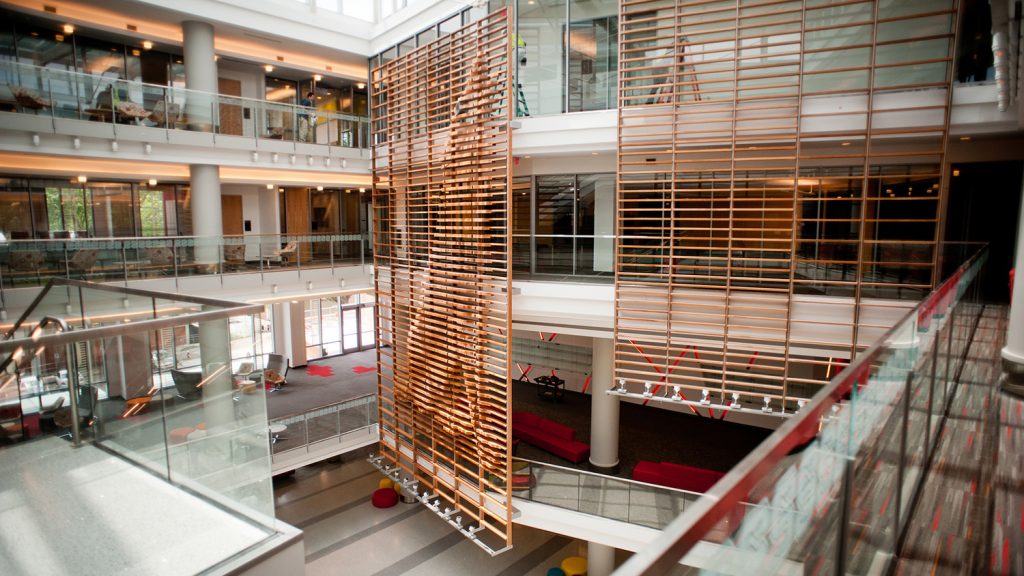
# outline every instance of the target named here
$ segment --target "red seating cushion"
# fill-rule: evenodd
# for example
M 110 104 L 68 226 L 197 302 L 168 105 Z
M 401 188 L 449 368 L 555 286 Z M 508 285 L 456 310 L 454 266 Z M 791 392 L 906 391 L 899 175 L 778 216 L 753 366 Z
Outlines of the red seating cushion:
M 391 488 L 380 488 L 373 492 L 371 501 L 374 507 L 381 508 L 388 508 L 396 505 L 399 501 L 399 497 L 396 491 Z
M 636 465 L 631 476 L 634 480 L 702 493 L 710 489 L 724 474 L 716 471 L 695 467 L 667 462 L 658 463 L 640 460 Z
M 566 459 L 574 463 L 578 463 L 589 457 L 590 445 L 574 440 L 574 430 L 569 427 L 527 412 L 514 412 L 512 416 L 512 433 L 514 437 Z

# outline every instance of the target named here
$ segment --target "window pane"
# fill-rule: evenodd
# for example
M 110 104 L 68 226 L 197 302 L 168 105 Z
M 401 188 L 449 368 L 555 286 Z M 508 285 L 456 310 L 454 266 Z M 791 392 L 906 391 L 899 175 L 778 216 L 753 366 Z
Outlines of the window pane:
M 617 52 L 618 2 L 606 0 L 573 0 L 570 5 L 569 66 L 569 112 L 616 108 L 617 72 Z
M 524 101 L 518 105 L 517 115 L 530 115 L 555 114 L 563 112 L 563 86 L 565 82 L 564 55 L 565 0 L 550 0 L 529 5 L 520 4 L 517 35 L 512 39 L 516 44 L 516 52 L 519 88 L 518 98 Z

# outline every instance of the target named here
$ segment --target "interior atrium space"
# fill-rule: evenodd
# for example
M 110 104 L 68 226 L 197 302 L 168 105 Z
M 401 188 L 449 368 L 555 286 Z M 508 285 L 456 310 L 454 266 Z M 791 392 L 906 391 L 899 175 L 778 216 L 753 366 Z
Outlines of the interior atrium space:
M 1014 274 L 1024 268 L 1024 125 L 1021 3 L 1013 0 L 249 0 L 0 0 L 0 572 L 7 574 L 467 575 L 540 576 L 1024 574 L 1024 433 L 1024 285 Z

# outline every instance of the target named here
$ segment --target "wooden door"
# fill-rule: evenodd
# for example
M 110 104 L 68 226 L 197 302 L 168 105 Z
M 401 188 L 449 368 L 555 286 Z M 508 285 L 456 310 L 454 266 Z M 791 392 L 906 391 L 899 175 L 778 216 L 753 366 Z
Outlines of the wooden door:
M 237 195 L 221 195 L 222 211 L 222 233 L 225 235 L 243 235 L 243 229 L 242 197 Z
M 285 231 L 290 236 L 294 236 L 310 234 L 310 202 L 308 188 L 287 188 L 285 192 L 286 214 Z M 308 261 L 311 255 L 310 242 L 299 243 L 299 252 L 302 261 Z
M 219 102 L 219 134 L 243 136 L 242 123 L 242 109 L 241 102 L 231 99 Z M 241 82 L 237 80 L 222 78 L 218 78 L 218 90 L 220 94 L 230 96 L 241 96 Z

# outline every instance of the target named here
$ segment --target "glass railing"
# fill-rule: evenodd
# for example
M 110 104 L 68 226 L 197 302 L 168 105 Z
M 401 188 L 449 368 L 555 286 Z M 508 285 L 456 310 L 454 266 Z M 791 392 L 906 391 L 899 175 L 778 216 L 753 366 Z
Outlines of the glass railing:
M 42 284 L 55 277 L 101 282 L 238 273 L 271 272 L 283 270 L 365 264 L 368 258 L 368 236 L 364 234 L 321 234 L 299 235 L 275 234 L 207 237 L 200 236 L 44 239 L 36 240 L 11 240 L 0 243 L 0 289 Z
M 115 453 L 173 483 L 202 496 L 270 531 L 275 527 L 265 393 L 261 387 L 247 385 L 246 374 L 234 374 L 242 364 L 254 365 L 263 354 L 257 329 L 262 305 L 251 305 L 60 279 L 50 283 L 0 342 L 0 409 L 5 441 L 26 440 L 48 435 L 69 437 L 73 443 L 90 442 Z M 194 343 L 189 352 L 196 363 L 192 368 L 181 367 L 169 349 Z M 8 433 L 20 428 L 19 438 Z
M 727 536 L 716 554 L 716 572 L 773 574 L 800 570 L 821 574 L 886 573 L 910 519 L 911 503 L 921 487 L 932 452 L 938 442 L 941 419 L 952 396 L 972 334 L 982 310 L 978 278 L 987 258 L 987 248 L 975 253 L 882 337 L 825 387 L 811 401 L 666 528 L 659 537 L 620 568 L 617 574 L 663 574 L 678 563 L 698 565 L 696 544 L 723 533 Z
M 615 235 L 528 235 L 522 234 L 512 236 L 513 256 L 513 272 L 516 279 L 555 280 L 570 280 L 582 282 L 612 282 L 614 278 L 615 256 Z
M 377 424 L 378 420 L 377 395 L 371 394 L 272 419 L 270 424 L 273 467 L 275 474 L 349 451 L 376 442 L 379 438 Z
M 636 524 L 660 530 L 699 499 L 702 494 L 610 476 L 519 458 L 512 458 L 512 493 L 513 497 L 618 521 Z
M 211 93 L 182 88 L 148 84 L 102 75 L 95 75 L 23 64 L 7 60 L 0 62 L 0 110 L 113 124 L 114 128 L 125 125 L 203 132 L 257 139 L 271 139 L 354 148 L 367 148 L 369 141 L 369 118 L 302 106 Z

